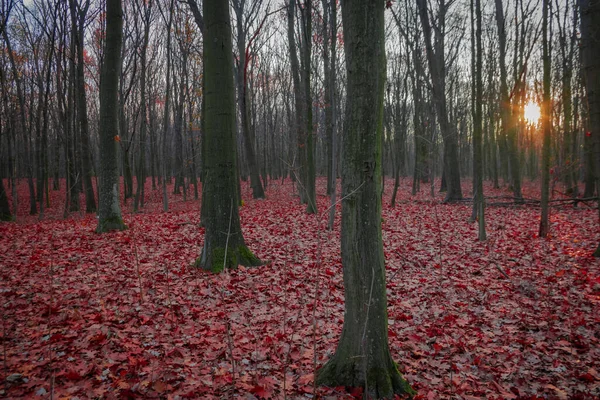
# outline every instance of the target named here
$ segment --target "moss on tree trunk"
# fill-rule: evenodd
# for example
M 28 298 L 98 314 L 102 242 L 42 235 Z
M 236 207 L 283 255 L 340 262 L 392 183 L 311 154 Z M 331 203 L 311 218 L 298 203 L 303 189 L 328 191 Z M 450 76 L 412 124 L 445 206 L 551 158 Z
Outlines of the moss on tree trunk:
M 347 94 L 348 101 L 342 155 L 342 208 L 341 247 L 345 293 L 344 325 L 335 355 L 317 374 L 317 383 L 321 385 L 363 387 L 370 398 L 393 398 L 395 394 L 415 394 L 399 372 L 391 357 L 388 342 L 387 305 L 384 258 L 381 225 L 381 153 L 383 125 L 383 100 L 386 72 L 384 41 L 384 2 L 377 0 L 346 0 L 343 4 L 342 11 L 348 85 Z
M 233 76 L 233 63 L 231 29 L 228 3 L 204 0 L 204 9 L 206 23 L 204 55 L 205 116 L 204 121 L 205 132 L 204 139 L 204 180 L 202 188 L 202 221 L 206 228 L 202 253 L 195 265 L 208 271 L 219 272 L 226 268 L 234 268 L 239 265 L 254 266 L 261 264 L 259 259 L 246 247 L 241 228 L 238 207 L 239 200 L 235 132 L 235 100 Z
M 126 228 L 121 215 L 118 186 L 119 182 L 119 175 L 117 159 L 118 125 L 118 85 L 121 69 L 122 28 L 123 24 L 123 14 L 121 0 L 106 0 L 106 38 L 104 56 L 101 73 L 100 98 L 100 171 L 98 183 L 99 191 L 98 225 L 96 231 L 100 233 L 115 230 L 122 230 Z

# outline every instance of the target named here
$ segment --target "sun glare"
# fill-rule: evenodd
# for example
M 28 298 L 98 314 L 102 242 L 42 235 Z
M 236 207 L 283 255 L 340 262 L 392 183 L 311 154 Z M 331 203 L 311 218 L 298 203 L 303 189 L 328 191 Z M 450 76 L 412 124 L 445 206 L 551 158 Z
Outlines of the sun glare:
M 524 117 L 526 121 L 530 124 L 536 124 L 540 118 L 541 114 L 540 113 L 540 108 L 538 104 L 534 102 L 530 101 L 525 105 L 524 110 Z

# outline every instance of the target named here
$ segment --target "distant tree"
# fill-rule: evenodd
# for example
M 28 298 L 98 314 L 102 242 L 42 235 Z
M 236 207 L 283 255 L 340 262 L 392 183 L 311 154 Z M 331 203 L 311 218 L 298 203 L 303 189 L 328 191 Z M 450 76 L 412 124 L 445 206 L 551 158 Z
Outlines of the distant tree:
M 305 0 L 301 7 L 301 13 L 300 24 L 301 28 L 300 53 L 300 59 L 297 53 L 294 24 L 296 11 L 296 0 L 290 0 L 287 11 L 288 19 L 288 38 L 293 86 L 296 111 L 295 126 L 298 149 L 300 192 L 301 202 L 307 204 L 307 213 L 317 213 L 315 178 L 315 164 L 313 150 L 313 142 L 312 99 L 310 87 L 311 67 L 312 17 L 312 0 Z
M 593 158 L 595 166 L 595 173 L 597 194 L 600 198 L 600 85 L 600 54 L 598 51 L 598 42 L 600 39 L 600 0 L 579 0 L 579 4 L 581 20 L 581 42 L 583 65 L 587 96 L 589 123 L 593 149 Z M 600 244 L 594 253 L 594 257 L 600 257 Z M 600 221 L 600 199 L 599 201 L 599 223 Z
M 163 118 L 162 137 L 162 141 L 163 145 L 161 154 L 162 158 L 162 187 L 163 212 L 168 212 L 167 176 L 168 174 L 167 165 L 168 149 L 166 144 L 170 120 L 171 81 L 170 77 L 171 73 L 171 30 L 175 5 L 175 0 L 169 0 L 168 12 L 163 11 L 158 1 L 159 10 L 165 22 L 167 34 L 166 43 L 166 75 L 165 98 Z M 201 30 L 203 26 L 202 17 L 195 2 L 191 0 L 190 7 L 196 7 L 197 16 L 200 20 L 199 24 Z
M 515 202 L 522 202 L 520 170 L 520 163 L 518 155 L 517 140 L 518 127 L 517 122 L 518 110 L 517 99 L 512 99 L 515 93 L 509 93 L 507 79 L 506 57 L 507 47 L 507 41 L 506 24 L 502 0 L 495 0 L 495 12 L 497 28 L 499 39 L 499 56 L 500 80 L 500 113 L 502 128 L 501 138 L 508 148 L 508 157 L 503 158 L 510 161 L 511 180 Z M 515 83 L 515 89 L 521 87 L 521 82 L 522 77 L 519 73 L 515 71 L 516 82 Z
M 539 236 L 544 238 L 548 235 L 549 227 L 549 209 L 548 205 L 549 199 L 550 163 L 551 128 L 552 118 L 551 91 L 551 64 L 550 41 L 548 31 L 549 0 L 542 0 L 542 37 L 543 85 L 543 98 L 541 110 L 543 140 L 542 157 L 542 165 L 541 170 L 542 174 L 541 189 L 541 216 L 539 230 Z
M 342 14 L 347 75 L 347 104 L 342 155 L 342 210 L 341 245 L 345 293 L 345 309 L 343 330 L 335 354 L 317 373 L 317 383 L 321 385 L 336 386 L 363 387 L 367 396 L 373 398 L 391 398 L 396 394 L 415 394 L 399 372 L 391 356 L 388 343 L 387 304 L 384 258 L 381 225 L 381 137 L 383 133 L 383 105 L 386 76 L 386 65 L 384 41 L 384 2 L 379 0 L 345 0 L 342 7 Z
M 462 191 L 460 183 L 460 176 L 458 146 L 458 135 L 456 126 L 450 122 L 446 96 L 446 76 L 444 34 L 445 36 L 445 22 L 447 11 L 454 1 L 439 0 L 438 5 L 438 23 L 435 30 L 436 34 L 435 44 L 432 39 L 432 31 L 427 0 L 417 0 L 418 10 L 422 26 L 427 58 L 432 84 L 432 93 L 438 122 L 441 131 L 444 144 L 444 165 L 443 173 L 447 186 L 446 203 L 462 199 Z
M 256 151 L 254 147 L 255 137 L 254 132 L 250 125 L 250 96 L 248 84 L 248 79 L 249 47 L 254 36 L 248 42 L 248 37 L 250 25 L 250 21 L 256 19 L 264 0 L 257 0 L 250 2 L 243 0 L 232 0 L 232 3 L 236 18 L 236 42 L 238 48 L 237 73 L 238 99 L 242 134 L 246 156 L 250 173 L 250 180 L 254 199 L 265 198 L 263 186 L 260 179 L 259 168 L 256 158 Z M 257 35 L 258 31 L 253 34 Z
M 74 0 L 69 0 L 69 4 L 71 13 L 72 27 L 77 54 L 76 67 L 76 86 L 75 90 L 77 95 L 76 103 L 77 111 L 77 118 L 81 148 L 81 156 L 83 173 L 82 177 L 83 181 L 86 205 L 86 212 L 91 213 L 96 212 L 96 204 L 92 180 L 93 170 L 91 149 L 89 135 L 89 128 L 86 91 L 85 87 L 84 62 L 84 42 L 86 18 L 87 12 L 90 6 L 90 1 L 86 0 L 81 2 Z
M 106 35 L 101 73 L 100 88 L 100 125 L 99 129 L 100 143 L 99 198 L 99 205 L 97 233 L 125 229 L 121 214 L 119 199 L 119 175 L 117 159 L 118 127 L 118 92 L 121 62 L 123 15 L 121 0 L 106 0 Z
M 473 119 L 473 165 L 474 187 L 474 199 L 473 210 L 478 222 L 478 239 L 481 241 L 486 240 L 485 221 L 485 205 L 483 189 L 483 176 L 484 172 L 483 165 L 483 150 L 482 139 L 483 129 L 482 125 L 483 115 L 482 107 L 483 97 L 482 68 L 482 44 L 481 40 L 482 32 L 482 23 L 481 0 L 475 0 L 475 20 L 476 24 L 475 39 L 475 74 L 474 79 L 475 85 Z
M 229 5 L 227 1 L 204 0 L 203 9 L 205 25 L 203 54 L 205 95 L 204 143 L 206 147 L 204 165 L 205 174 L 202 189 L 202 211 L 205 228 L 204 244 L 200 258 L 195 262 L 198 267 L 218 273 L 225 268 L 234 268 L 240 265 L 255 266 L 260 265 L 260 260 L 246 247 L 241 228 L 238 209 L 238 184 L 236 155 L 235 108 L 235 90 L 233 76 L 233 62 L 231 28 Z
M 7 196 L 4 185 L 3 180 L 2 174 L 0 172 L 0 221 L 8 221 L 12 220 L 12 217 Z
M 140 123 L 139 146 L 139 153 L 138 164 L 136 170 L 137 174 L 136 183 L 136 192 L 134 200 L 134 211 L 137 211 L 139 207 L 144 207 L 144 201 L 146 174 L 146 139 L 148 127 L 147 83 L 147 54 L 149 38 L 151 19 L 152 6 L 153 4 L 152 0 L 144 0 L 142 1 L 134 1 L 136 13 L 140 15 L 143 25 L 143 32 L 140 53 Z
M 577 174 L 578 170 L 577 133 L 577 101 L 573 102 L 573 93 L 572 82 L 574 67 L 575 50 L 577 42 L 577 29 L 578 11 L 575 3 L 566 2 L 562 8 L 559 1 L 555 0 L 556 11 L 555 16 L 558 28 L 558 53 L 560 54 L 561 76 L 562 127 L 561 173 L 566 195 L 574 197 L 578 196 Z M 568 18 L 571 12 L 572 23 L 569 28 Z M 561 9 L 565 10 L 561 16 Z
M 13 76 L 12 78 L 15 84 L 17 93 L 17 98 L 19 106 L 19 119 L 21 131 L 25 145 L 26 169 L 27 173 L 30 202 L 30 215 L 37 214 L 35 191 L 33 179 L 33 162 L 31 146 L 31 138 L 27 137 L 26 109 L 25 96 L 23 89 L 23 74 L 19 72 L 10 37 L 8 33 L 8 19 L 14 2 L 10 2 L 10 6 L 8 6 L 5 14 L 3 24 L 5 28 L 1 32 L 6 45 L 6 52 L 8 55 Z

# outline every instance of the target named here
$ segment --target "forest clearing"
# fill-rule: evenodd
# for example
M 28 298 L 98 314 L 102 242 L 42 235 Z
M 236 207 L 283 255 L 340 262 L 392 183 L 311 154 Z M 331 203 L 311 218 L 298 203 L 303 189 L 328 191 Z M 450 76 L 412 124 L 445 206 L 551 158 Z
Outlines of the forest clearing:
M 242 185 L 244 202 L 239 212 L 247 244 L 267 265 L 212 274 L 191 266 L 200 254 L 204 229 L 199 227 L 200 204 L 171 194 L 169 212 L 163 213 L 160 191 L 148 191 L 145 211 L 131 214 L 131 204 L 122 205 L 127 230 L 102 235 L 95 233 L 96 216 L 82 213 L 63 219 L 64 191 L 54 192 L 44 221 L 27 215 L 26 203 L 16 223 L 0 224 L 0 271 L 2 310 L 2 397 L 63 398 L 285 398 L 361 398 L 361 389 L 313 387 L 313 374 L 334 351 L 342 325 L 344 307 L 338 212 L 334 231 L 326 231 L 326 214 L 306 215 L 291 180 L 270 182 L 265 200 L 252 200 L 249 184 Z M 539 206 L 487 206 L 488 241 L 477 242 L 477 224 L 468 222 L 472 204 L 440 204 L 444 194 L 411 196 L 409 181 L 402 180 L 395 209 L 388 206 L 394 182 L 387 180 L 383 197 L 383 240 L 386 263 L 390 348 L 393 359 L 421 399 L 455 398 L 474 399 L 597 398 L 600 393 L 600 263 L 590 255 L 600 238 L 596 222 L 597 210 L 585 204 L 551 207 L 549 238 L 538 239 Z M 317 182 L 319 209 L 326 210 L 325 179 Z M 526 182 L 523 197 L 534 198 L 540 187 Z M 509 192 L 485 187 L 489 197 L 502 196 Z M 27 191 L 24 180 L 18 190 Z

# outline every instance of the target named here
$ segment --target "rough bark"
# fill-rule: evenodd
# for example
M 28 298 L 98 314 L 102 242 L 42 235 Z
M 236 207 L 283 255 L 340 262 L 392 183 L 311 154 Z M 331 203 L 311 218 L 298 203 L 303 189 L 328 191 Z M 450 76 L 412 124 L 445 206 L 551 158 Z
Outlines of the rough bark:
M 600 0 L 579 0 L 579 4 L 581 17 L 581 42 L 585 82 L 586 86 L 590 134 L 592 148 L 594 170 L 596 181 L 596 187 L 597 193 L 600 192 L 600 78 L 600 54 L 598 51 L 598 42 L 600 39 Z M 600 257 L 600 244 L 594 252 L 594 257 Z M 600 204 L 598 208 L 600 221 Z
M 384 17 L 384 2 L 377 0 L 347 0 L 343 3 L 342 12 L 348 85 L 348 98 L 343 146 L 342 175 L 342 257 L 345 293 L 345 309 L 343 330 L 334 356 L 317 372 L 317 384 L 335 386 L 364 387 L 366 395 L 374 398 L 393 398 L 394 394 L 416 394 L 402 377 L 391 357 L 388 343 L 387 304 L 381 225 L 381 139 L 383 128 L 383 100 L 385 80 Z
M 100 95 L 100 125 L 99 129 L 100 143 L 100 165 L 98 186 L 99 192 L 99 203 L 97 233 L 125 229 L 121 214 L 119 199 L 119 176 L 117 158 L 118 113 L 118 86 L 122 62 L 121 58 L 123 17 L 121 0 L 106 0 L 106 38 L 101 72 Z
M 203 64 L 204 62 L 205 108 L 204 132 L 206 148 L 204 166 L 205 171 L 202 194 L 203 221 L 205 225 L 204 244 L 200 258 L 195 262 L 198 267 L 218 273 L 225 268 L 234 268 L 240 265 L 255 266 L 260 264 L 260 260 L 249 251 L 245 244 L 240 223 L 238 208 L 235 120 L 235 92 L 233 74 L 233 63 L 231 29 L 228 2 L 220 1 L 204 0 L 203 7 L 205 22 Z

